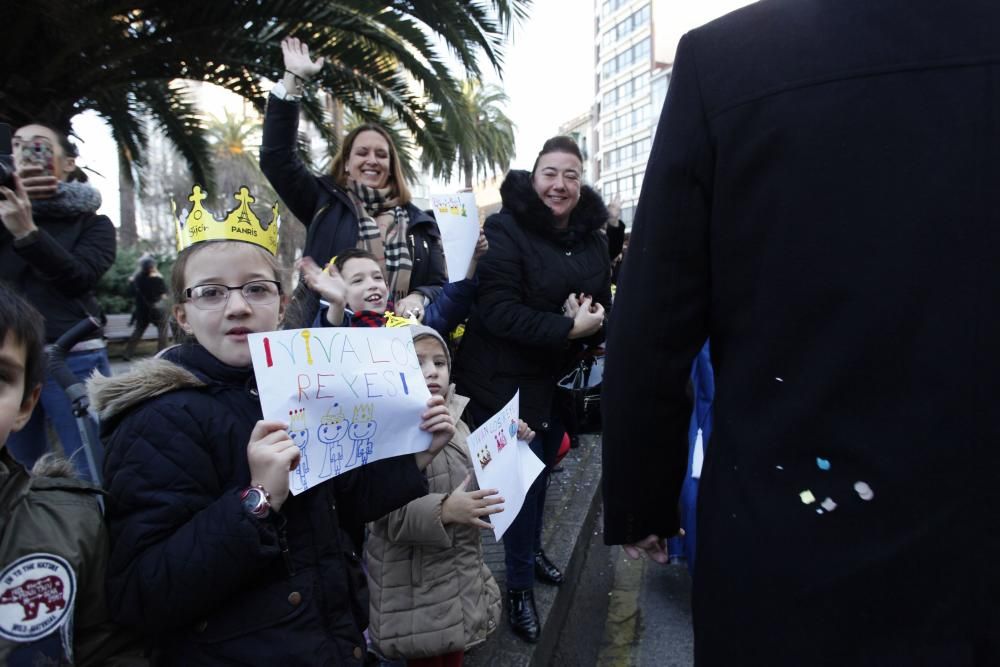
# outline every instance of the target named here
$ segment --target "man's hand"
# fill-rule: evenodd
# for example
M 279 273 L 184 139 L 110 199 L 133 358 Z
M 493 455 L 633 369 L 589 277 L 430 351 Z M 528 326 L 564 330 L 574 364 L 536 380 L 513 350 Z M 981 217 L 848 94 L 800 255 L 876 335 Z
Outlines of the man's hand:
M 395 314 L 402 317 L 410 318 L 414 318 L 422 323 L 425 313 L 424 308 L 424 298 L 422 294 L 418 292 L 414 292 L 409 295 L 395 304 Z
M 669 558 L 668 550 L 666 544 L 666 540 L 654 534 L 652 534 L 636 543 L 623 545 L 623 548 L 626 554 L 630 559 L 635 560 L 648 557 L 658 563 L 667 565 Z
M 0 203 L 0 220 L 8 231 L 17 239 L 21 238 L 37 229 L 33 220 L 31 203 L 24 183 L 20 177 L 15 174 L 14 178 L 15 190 L 0 186 L 0 193 L 4 198 Z

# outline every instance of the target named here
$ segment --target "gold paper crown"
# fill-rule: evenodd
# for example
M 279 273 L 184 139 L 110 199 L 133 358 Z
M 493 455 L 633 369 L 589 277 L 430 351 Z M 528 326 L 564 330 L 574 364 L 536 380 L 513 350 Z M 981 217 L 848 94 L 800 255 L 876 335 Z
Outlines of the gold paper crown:
M 410 326 L 421 323 L 414 317 L 405 318 L 397 315 L 391 311 L 385 311 L 385 326 L 390 328 Z
M 366 404 L 359 404 L 354 409 L 354 417 L 353 421 L 356 423 L 369 421 L 373 419 L 374 413 L 374 403 L 368 403 Z
M 343 408 L 339 406 L 339 403 L 336 403 L 328 409 L 321 419 L 321 424 L 328 425 L 336 424 L 347 420 L 343 412 Z M 337 413 L 333 412 L 334 408 L 337 408 Z
M 256 201 L 246 186 L 241 186 L 234 198 L 239 204 L 225 215 L 223 219 L 217 219 L 201 204 L 207 195 L 198 184 L 193 186 L 191 195 L 187 198 L 192 204 L 192 208 L 183 221 L 178 217 L 176 203 L 171 200 L 171 207 L 174 219 L 178 252 L 199 242 L 214 240 L 232 240 L 254 243 L 276 256 L 278 245 L 278 233 L 280 220 L 277 202 L 271 207 L 272 215 L 270 222 L 264 224 L 249 205 Z
M 306 419 L 305 408 L 301 408 L 297 409 L 289 410 L 289 431 L 294 431 L 305 430 L 308 424 Z

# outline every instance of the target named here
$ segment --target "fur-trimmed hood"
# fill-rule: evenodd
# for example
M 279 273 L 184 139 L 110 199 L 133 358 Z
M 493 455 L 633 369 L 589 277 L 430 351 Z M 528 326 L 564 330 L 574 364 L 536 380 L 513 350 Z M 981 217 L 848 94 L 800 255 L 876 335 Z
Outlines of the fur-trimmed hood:
M 190 371 L 170 361 L 158 358 L 136 361 L 129 372 L 124 374 L 108 377 L 95 373 L 86 383 L 92 407 L 98 412 L 102 425 L 111 423 L 127 411 L 138 404 L 171 391 L 188 388 L 200 388 L 208 385 Z
M 523 170 L 510 170 L 500 188 L 503 211 L 511 215 L 522 226 L 562 246 L 571 247 L 581 238 L 599 229 L 609 219 L 609 213 L 600 195 L 590 186 L 582 185 L 578 203 L 571 213 L 568 229 L 556 229 L 553 213 L 537 194 L 532 184 L 530 172 Z

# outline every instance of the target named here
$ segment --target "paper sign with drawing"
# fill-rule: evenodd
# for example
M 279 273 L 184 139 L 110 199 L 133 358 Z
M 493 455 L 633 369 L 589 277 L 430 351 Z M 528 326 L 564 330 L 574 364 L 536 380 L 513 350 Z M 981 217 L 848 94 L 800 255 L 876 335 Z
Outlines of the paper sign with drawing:
M 479 489 L 496 488 L 504 499 L 504 511 L 490 516 L 489 520 L 493 524 L 496 538 L 500 539 L 521 510 L 528 488 L 544 468 L 544 464 L 531 450 L 527 443 L 517 440 L 519 413 L 519 391 L 510 402 L 469 436 L 467 441 Z
M 432 437 L 418 427 L 429 396 L 417 359 L 409 327 L 396 328 L 325 328 L 290 330 L 255 334 L 248 336 L 264 419 L 288 422 L 288 433 L 301 452 L 299 467 L 290 473 L 290 490 L 295 494 L 369 462 L 428 449 Z
M 449 195 L 431 195 L 431 207 L 434 212 L 441 234 L 443 248 L 446 260 L 449 282 L 456 282 L 465 278 L 474 253 L 480 230 L 478 211 L 473 193 L 460 193 Z

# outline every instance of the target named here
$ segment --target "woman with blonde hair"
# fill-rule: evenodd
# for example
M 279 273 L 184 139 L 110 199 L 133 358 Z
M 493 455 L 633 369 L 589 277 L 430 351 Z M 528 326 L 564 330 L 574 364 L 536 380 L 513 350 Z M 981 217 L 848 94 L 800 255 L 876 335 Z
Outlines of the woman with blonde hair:
M 304 254 L 322 266 L 344 249 L 357 247 L 376 255 L 386 275 L 395 312 L 422 317 L 426 306 L 437 297 L 448 279 L 439 228 L 433 218 L 412 204 L 410 193 L 404 178 L 398 153 L 388 132 L 377 124 L 360 125 L 347 135 L 328 175 L 317 176 L 310 172 L 296 151 L 300 100 L 304 86 L 323 67 L 323 58 L 311 60 L 308 47 L 298 39 L 290 37 L 282 42 L 285 71 L 284 78 L 272 88 L 265 117 L 260 166 L 275 190 L 295 216 L 308 227 Z M 309 323 L 315 315 L 319 301 L 313 298 L 295 314 L 296 322 Z

